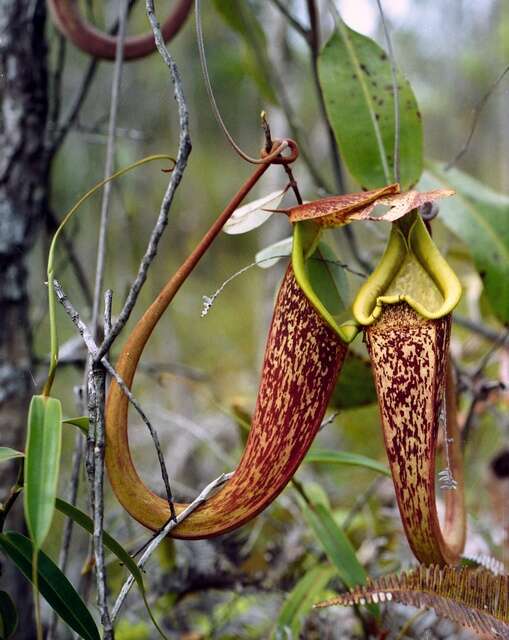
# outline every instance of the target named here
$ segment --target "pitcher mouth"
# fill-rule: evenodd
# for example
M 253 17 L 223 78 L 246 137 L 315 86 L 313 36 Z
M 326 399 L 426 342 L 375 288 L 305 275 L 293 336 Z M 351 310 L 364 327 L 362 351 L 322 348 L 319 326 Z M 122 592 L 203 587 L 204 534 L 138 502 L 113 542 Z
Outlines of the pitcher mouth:
M 394 225 L 393 223 L 387 247 L 377 267 L 360 289 L 354 301 L 352 309 L 355 320 L 362 325 L 370 325 L 381 315 L 384 304 L 393 304 L 405 302 L 424 318 L 431 319 L 442 318 L 451 312 L 458 303 L 461 296 L 461 285 L 456 275 L 443 257 L 434 243 L 420 215 L 415 211 Z
M 346 344 L 352 342 L 358 334 L 360 330 L 358 323 L 352 318 L 341 323 L 327 308 L 315 291 L 309 277 L 306 262 L 317 246 L 322 229 L 312 221 L 300 221 L 293 224 L 292 266 L 297 283 L 319 315 L 336 333 Z

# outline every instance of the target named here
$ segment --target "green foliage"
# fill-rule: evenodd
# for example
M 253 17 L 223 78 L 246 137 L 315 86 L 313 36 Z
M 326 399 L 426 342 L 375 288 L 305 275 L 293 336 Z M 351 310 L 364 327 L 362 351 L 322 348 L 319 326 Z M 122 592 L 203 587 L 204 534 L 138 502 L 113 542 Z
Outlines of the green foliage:
M 7 640 L 12 636 L 16 629 L 18 624 L 18 615 L 14 603 L 8 593 L 4 591 L 0 591 L 0 640 Z
M 335 568 L 328 565 L 321 565 L 315 567 L 307 572 L 297 583 L 289 594 L 279 614 L 273 636 L 274 640 L 285 640 L 288 638 L 298 638 L 302 625 L 303 620 L 319 597 L 321 593 L 336 573 Z
M 509 197 L 493 191 L 477 180 L 457 169 L 446 171 L 437 163 L 430 163 L 422 181 L 423 188 L 451 188 L 456 190 L 456 196 L 444 200 L 440 206 L 440 218 L 467 246 L 474 260 L 478 272 L 484 284 L 485 292 L 494 313 L 502 323 L 509 324 Z
M 143 622 L 134 623 L 129 620 L 121 620 L 115 629 L 115 636 L 116 640 L 150 640 L 150 629 L 148 625 Z
M 320 81 L 325 100 L 328 116 L 345 162 L 351 174 L 362 187 L 367 189 L 380 187 L 395 181 L 394 161 L 395 120 L 391 68 L 390 62 L 382 48 L 372 40 L 339 23 L 336 30 L 322 51 L 319 61 Z M 417 103 L 410 85 L 402 74 L 398 73 L 400 117 L 400 161 L 402 189 L 407 189 L 419 180 L 422 170 L 422 125 Z
M 336 384 L 331 401 L 331 406 L 336 409 L 347 409 L 371 404 L 377 401 L 376 391 L 373 379 L 370 361 L 359 356 L 352 352 L 350 352 L 344 362 L 340 376 Z
M 335 567 L 342 581 L 349 587 L 364 583 L 366 578 L 366 572 L 358 560 L 354 548 L 344 532 L 336 523 L 329 509 L 322 504 L 304 504 L 303 511 L 305 518 L 326 554 Z
M 255 81 L 264 98 L 276 104 L 277 99 L 272 88 L 269 71 L 270 67 L 270 62 L 267 55 L 266 36 L 255 14 L 247 2 L 238 2 L 238 0 L 213 0 L 213 5 L 229 27 L 241 37 L 244 44 L 243 59 L 245 70 Z
M 141 571 L 133 559 L 125 549 L 109 534 L 103 530 L 103 543 L 124 565 L 129 571 L 133 577 L 141 593 L 147 612 L 155 627 L 158 631 L 163 639 L 167 637 L 159 626 L 147 600 L 145 588 Z M 62 513 L 71 519 L 85 530 L 92 535 L 94 530 L 93 522 L 91 518 L 80 510 L 67 502 L 57 498 L 56 501 L 56 508 Z
M 54 398 L 42 396 L 34 396 L 31 401 L 28 418 L 27 442 L 26 447 L 24 501 L 25 516 L 28 528 L 36 550 L 41 547 L 49 532 L 54 512 L 60 465 L 62 420 L 62 412 L 60 400 Z
M 62 619 L 68 625 L 85 640 L 100 640 L 100 636 L 96 625 L 90 613 L 79 595 L 63 573 L 44 552 L 39 551 L 37 571 L 38 587 L 41 594 Z M 8 532 L 0 535 L 0 548 L 16 565 L 28 580 L 32 581 L 34 546 L 31 540 L 16 532 Z
M 24 457 L 23 453 L 8 447 L 0 447 L 0 462 L 2 462 L 17 458 Z
M 299 221 L 293 225 L 292 265 L 297 282 L 320 315 L 338 334 L 345 342 L 349 342 L 358 334 L 358 325 L 347 316 L 343 319 L 339 313 L 345 309 L 347 294 L 347 284 L 343 267 L 337 263 L 335 253 L 324 242 L 320 240 L 321 230 L 319 226 L 312 221 Z
M 177 350 L 190 365 L 212 370 L 209 381 L 220 398 L 253 392 L 256 350 L 260 348 L 260 310 L 266 301 L 265 274 L 250 272 L 244 293 L 240 278 L 209 319 L 207 328 L 199 332 L 191 320 L 202 294 L 212 290 L 257 250 L 257 237 L 227 244 L 224 238 L 184 292 L 174 312 Z M 325 433 L 327 446 L 349 451 L 316 449 L 308 454 L 304 474 L 316 481 L 306 492 L 314 504 L 307 519 L 321 545 L 343 567 L 354 551 L 338 524 L 375 473 L 389 474 L 382 457 L 375 389 L 367 359 L 349 355 L 344 365 L 330 406 L 341 410 L 341 428 Z M 390 66 L 381 47 L 345 27 L 336 32 L 324 51 L 320 63 L 321 82 L 343 162 L 361 186 L 379 186 L 393 180 L 394 111 Z M 508 198 L 488 191 L 482 183 L 454 170 L 447 172 L 435 164 L 423 178 L 423 188 L 454 186 L 460 195 L 441 204 L 440 218 L 466 245 L 485 284 L 485 295 L 500 322 L 509 322 Z M 210 33 L 209 48 L 218 100 L 231 116 L 235 133 L 248 148 L 256 148 L 262 135 L 246 113 L 250 106 L 235 88 L 245 86 L 245 72 L 251 75 L 265 98 L 275 101 L 265 35 L 256 12 L 264 1 L 212 0 L 227 26 Z M 427 145 L 437 157 L 448 157 L 452 140 L 459 145 L 470 123 L 470 110 L 485 89 L 487 76 L 454 78 L 454 57 L 447 60 L 418 33 L 404 27 L 398 34 L 399 59 L 416 74 L 429 128 Z M 204 126 L 173 210 L 176 231 L 154 265 L 152 282 L 165 278 L 192 245 L 208 216 L 212 217 L 236 186 L 240 167 L 234 153 L 218 153 L 219 129 Z M 323 127 L 312 90 L 305 42 L 288 29 L 280 62 L 288 71 L 283 82 L 294 112 L 295 132 L 279 115 L 271 121 L 274 137 L 291 130 L 303 152 L 295 173 L 305 196 L 309 183 L 305 165 L 306 151 L 316 161 L 323 183 L 330 182 L 327 149 L 314 147 L 315 133 Z M 128 273 L 134 273 L 143 248 L 148 214 L 160 205 L 152 180 L 129 180 L 122 193 L 127 216 L 112 216 L 111 240 L 125 233 L 125 242 L 110 241 L 108 273 L 119 306 Z M 201 616 L 206 637 L 258 637 L 243 620 L 238 634 L 221 634 L 215 623 L 240 620 L 247 611 L 260 611 L 260 602 L 267 594 L 257 590 L 250 599 L 232 597 L 218 607 L 210 604 L 211 594 L 197 591 L 181 601 L 175 593 L 158 600 L 158 609 L 176 610 L 184 628 L 197 630 L 194 620 Z M 296 583 L 279 613 L 278 628 L 297 638 L 310 603 L 318 601 L 322 578 L 337 569 L 320 566 L 308 570 L 314 555 L 302 551 L 305 556 L 278 573 L 277 588 Z M 55 209 L 84 184 L 77 184 L 101 165 L 99 145 L 71 144 L 58 156 L 54 183 Z M 400 75 L 402 124 L 401 170 L 403 187 L 409 186 L 421 173 L 422 129 L 413 92 Z M 496 423 L 496 400 L 488 399 L 494 410 L 485 412 L 473 433 L 468 464 L 469 502 L 480 501 L 475 488 L 497 446 L 504 445 L 501 426 Z M 266 571 L 262 556 L 270 546 L 285 549 L 291 516 L 283 500 L 252 526 L 255 547 L 242 569 L 247 574 Z M 172 45 L 176 48 L 187 93 L 192 96 L 191 115 L 195 122 L 208 123 L 211 118 L 206 100 L 199 100 L 202 80 L 190 51 L 195 51 L 191 24 Z M 175 131 L 167 128 L 167 112 L 156 99 L 138 111 L 139 94 L 134 91 L 124 94 L 126 112 L 136 113 L 136 125 L 147 139 L 167 140 L 174 151 Z M 467 161 L 480 178 L 497 178 L 497 126 L 484 113 Z M 311 280 L 318 296 L 334 314 L 342 313 L 347 300 L 343 269 L 319 263 L 311 265 Z M 148 405 L 164 392 L 164 405 L 180 407 L 179 394 L 192 388 L 170 372 L 156 373 L 156 365 L 148 378 L 139 375 L 140 397 Z M 402 529 L 376 509 L 365 518 L 366 509 L 354 522 L 362 521 L 363 535 L 384 536 L 390 541 L 390 560 L 377 553 L 374 566 L 377 576 L 386 561 L 396 563 Z M 115 629 L 119 640 L 140 640 L 153 637 L 146 615 L 138 605 Z M 157 55 L 129 68 L 133 78 L 150 79 L 155 96 L 167 78 Z M 189 465 L 183 460 L 184 475 L 175 478 L 190 486 L 200 486 L 207 446 L 193 447 Z M 363 225 L 354 226 L 360 254 L 373 265 L 378 255 L 381 226 L 373 233 Z M 205 405 L 197 383 L 181 410 L 209 418 L 215 409 Z M 154 364 L 166 365 L 174 353 L 163 330 L 152 341 Z M 104 543 L 138 580 L 138 568 L 122 546 L 105 532 Z M 78 255 L 91 256 L 96 237 L 93 224 L 82 226 L 78 238 Z M 443 61 L 444 77 L 456 80 L 462 99 L 454 106 L 434 71 Z M 461 364 L 469 365 L 487 344 L 471 339 L 461 352 Z M 121 136 L 118 140 L 118 156 L 131 159 L 143 143 Z M 59 379 L 59 397 L 71 399 L 71 386 L 82 376 L 75 370 Z M 62 87 L 64 105 L 67 90 L 77 90 L 81 72 L 71 58 L 67 85 Z M 257 259 L 289 253 L 291 238 L 257 254 Z M 481 527 L 489 527 L 487 500 L 472 510 Z M 346 262 L 358 268 L 340 231 L 333 231 Z M 90 533 L 91 519 L 67 510 L 67 515 Z M 148 303 L 155 287 L 149 280 L 141 295 L 139 311 Z M 496 38 L 489 39 L 488 69 L 493 70 Z M 87 432 L 86 416 L 63 420 Z M 161 568 L 161 547 L 157 561 L 164 574 L 176 568 L 173 557 Z M 2 448 L 0 462 L 24 454 Z M 466 52 L 478 71 L 483 67 L 478 54 Z M 233 411 L 245 436 L 246 415 Z M 109 77 L 97 79 L 105 96 L 109 88 Z M 35 341 L 38 355 L 46 353 L 48 344 Z M 97 114 L 84 112 L 83 122 L 95 122 Z M 509 14 L 497 22 L 508 32 Z M 80 295 L 64 284 L 79 307 Z M 482 19 L 476 15 L 475 33 L 481 33 Z M 138 8 L 141 27 L 146 22 L 142 7 Z M 82 557 L 70 558 L 75 571 Z M 417 5 L 412 10 L 412 22 L 416 25 Z M 465 345 L 463 329 L 456 336 Z M 272 627 L 277 616 L 266 617 Z M 137 450 L 140 462 L 147 452 Z M 67 323 L 63 313 L 57 322 Z M 297 17 L 307 22 L 299 10 Z
M 63 424 L 67 424 L 75 426 L 79 428 L 84 434 L 84 435 L 88 435 L 89 423 L 89 418 L 86 416 L 80 416 L 78 417 L 69 418 L 62 420 Z
M 366 583 L 367 573 L 357 558 L 355 550 L 345 533 L 336 523 L 329 509 L 322 504 L 304 504 L 303 509 L 305 518 L 330 561 L 333 563 L 341 580 L 349 588 Z M 379 608 L 375 605 L 369 605 L 369 609 L 374 615 L 379 615 Z
M 309 452 L 304 461 L 311 463 L 323 463 L 339 465 L 354 466 L 360 467 L 372 470 L 389 477 L 392 476 L 387 466 L 364 455 L 347 452 L 324 450 L 315 449 Z
M 337 316 L 345 309 L 348 296 L 348 283 L 343 266 L 341 266 L 335 253 L 331 247 L 324 241 L 320 241 L 315 251 L 306 261 L 306 268 L 308 277 L 312 288 L 322 303 L 333 316 Z

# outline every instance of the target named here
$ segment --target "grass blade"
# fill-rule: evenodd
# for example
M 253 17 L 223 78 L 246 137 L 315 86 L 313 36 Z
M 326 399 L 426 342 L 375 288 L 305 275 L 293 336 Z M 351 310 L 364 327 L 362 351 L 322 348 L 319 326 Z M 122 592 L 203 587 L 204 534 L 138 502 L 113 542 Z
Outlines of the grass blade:
M 341 465 L 361 467 L 375 471 L 386 476 L 391 477 L 390 469 L 385 465 L 369 457 L 348 452 L 339 452 L 328 450 L 321 450 L 317 449 L 309 452 L 305 459 L 306 462 L 321 463 L 327 463 Z
M 274 640 L 286 640 L 286 638 L 298 638 L 304 617 L 311 609 L 316 599 L 326 586 L 329 581 L 336 573 L 336 569 L 328 565 L 320 565 L 308 571 L 297 583 L 293 588 L 280 611 L 276 624 L 275 632 L 273 636 Z

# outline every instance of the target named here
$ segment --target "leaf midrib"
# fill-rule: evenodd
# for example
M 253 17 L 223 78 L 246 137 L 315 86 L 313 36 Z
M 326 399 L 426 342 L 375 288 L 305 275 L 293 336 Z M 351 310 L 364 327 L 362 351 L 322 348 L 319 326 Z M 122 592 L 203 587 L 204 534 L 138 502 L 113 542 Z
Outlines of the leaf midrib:
M 374 106 L 362 73 L 355 49 L 346 30 L 346 25 L 338 19 L 337 24 L 339 33 L 344 43 L 354 68 L 358 80 L 361 86 L 370 116 L 376 139 L 384 173 L 387 184 L 391 182 L 385 147 L 380 128 L 376 119 Z

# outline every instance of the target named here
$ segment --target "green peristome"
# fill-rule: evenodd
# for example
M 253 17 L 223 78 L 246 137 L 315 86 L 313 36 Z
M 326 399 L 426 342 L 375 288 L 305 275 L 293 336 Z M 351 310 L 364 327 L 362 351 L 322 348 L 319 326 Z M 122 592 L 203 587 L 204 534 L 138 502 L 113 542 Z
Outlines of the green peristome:
M 337 321 L 330 309 L 328 309 L 312 284 L 310 275 L 311 275 L 308 261 L 318 247 L 321 231 L 320 227 L 316 223 L 309 221 L 294 223 L 293 229 L 292 267 L 298 284 L 315 309 L 329 326 L 335 331 L 344 342 L 349 343 L 355 338 L 359 331 L 359 327 L 353 320 L 342 323 Z
M 353 314 L 356 321 L 362 325 L 371 325 L 381 314 L 383 305 L 405 302 L 419 314 L 428 319 L 438 319 L 450 313 L 458 303 L 461 295 L 461 285 L 455 273 L 442 256 L 431 238 L 420 216 L 415 212 L 393 225 L 387 247 L 378 266 L 358 292 L 353 304 Z

